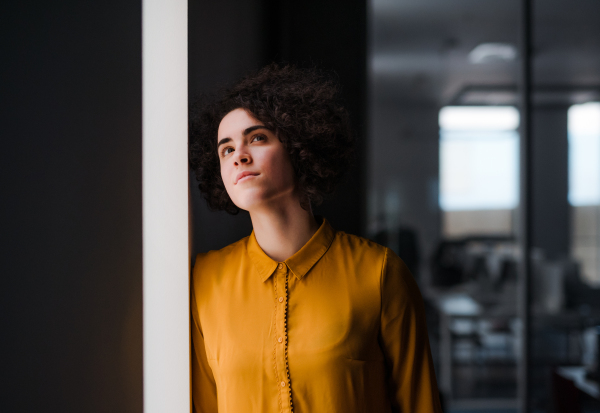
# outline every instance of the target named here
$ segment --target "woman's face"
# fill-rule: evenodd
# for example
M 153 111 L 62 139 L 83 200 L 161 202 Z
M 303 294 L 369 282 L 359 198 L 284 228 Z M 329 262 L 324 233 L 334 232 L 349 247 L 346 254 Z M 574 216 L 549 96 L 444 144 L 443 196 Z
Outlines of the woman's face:
M 283 145 L 274 132 L 267 128 L 244 109 L 239 108 L 230 112 L 221 120 L 218 130 L 218 154 L 220 161 L 221 176 L 228 194 L 237 207 L 251 212 L 257 209 L 267 207 L 293 194 L 295 189 L 294 172 L 289 156 Z

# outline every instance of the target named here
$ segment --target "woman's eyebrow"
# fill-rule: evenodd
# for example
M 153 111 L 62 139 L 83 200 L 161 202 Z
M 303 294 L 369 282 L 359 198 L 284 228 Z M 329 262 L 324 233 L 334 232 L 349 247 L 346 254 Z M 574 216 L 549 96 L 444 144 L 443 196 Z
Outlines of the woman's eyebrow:
M 265 129 L 270 131 L 272 130 L 263 125 L 255 125 L 250 127 L 249 127 L 244 130 L 243 135 L 245 136 L 254 131 L 258 129 Z
M 217 149 L 221 146 L 221 145 L 226 143 L 232 141 L 232 139 L 228 137 L 222 139 L 218 142 Z

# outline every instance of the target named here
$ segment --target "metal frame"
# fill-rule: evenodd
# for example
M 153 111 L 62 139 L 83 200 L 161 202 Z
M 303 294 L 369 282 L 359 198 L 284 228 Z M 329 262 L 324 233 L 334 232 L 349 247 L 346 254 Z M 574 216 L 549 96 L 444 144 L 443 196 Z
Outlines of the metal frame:
M 520 412 L 525 413 L 530 411 L 530 349 L 530 340 L 531 316 L 530 312 L 531 294 L 531 266 L 532 232 L 532 126 L 531 118 L 532 106 L 532 60 L 533 38 L 533 11 L 532 0 L 521 0 L 521 19 L 520 23 L 521 41 L 520 48 L 521 52 L 520 67 L 520 203 L 519 211 L 520 215 L 520 250 L 521 254 L 520 267 L 520 289 L 522 293 L 520 297 L 518 310 L 522 323 L 522 339 L 521 360 L 518 370 L 518 393 L 520 404 Z

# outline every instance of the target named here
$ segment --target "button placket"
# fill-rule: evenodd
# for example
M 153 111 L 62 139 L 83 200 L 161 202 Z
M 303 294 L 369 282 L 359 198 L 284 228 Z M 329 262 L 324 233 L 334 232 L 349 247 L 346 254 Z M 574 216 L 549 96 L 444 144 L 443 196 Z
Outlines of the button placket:
M 279 406 L 281 412 L 293 413 L 291 393 L 291 386 L 289 374 L 287 355 L 287 315 L 288 283 L 288 272 L 285 264 L 279 263 L 277 267 L 274 286 L 276 300 L 275 335 L 274 364 L 277 383 L 279 390 Z

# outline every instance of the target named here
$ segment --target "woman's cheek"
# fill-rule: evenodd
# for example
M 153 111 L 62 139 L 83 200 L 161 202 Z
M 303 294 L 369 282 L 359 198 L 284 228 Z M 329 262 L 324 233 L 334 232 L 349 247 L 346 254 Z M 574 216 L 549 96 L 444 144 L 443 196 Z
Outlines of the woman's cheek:
M 221 177 L 227 193 L 232 200 L 232 202 L 234 197 L 233 190 L 233 186 L 230 182 L 226 177 L 229 176 L 228 173 L 227 168 L 223 167 L 221 167 Z

